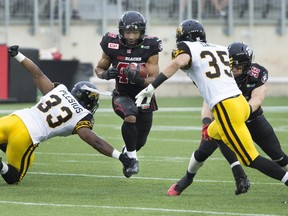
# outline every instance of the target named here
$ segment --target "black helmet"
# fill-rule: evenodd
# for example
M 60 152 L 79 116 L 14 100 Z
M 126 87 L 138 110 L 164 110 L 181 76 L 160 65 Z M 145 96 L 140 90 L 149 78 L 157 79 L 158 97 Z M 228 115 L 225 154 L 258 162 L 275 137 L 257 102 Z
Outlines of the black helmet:
M 192 19 L 190 19 L 182 22 L 178 27 L 176 31 L 176 43 L 183 41 L 189 41 L 193 42 L 197 41 L 206 42 L 206 34 L 203 25 L 196 20 Z
M 140 31 L 141 35 L 141 36 L 137 44 L 137 46 L 141 44 L 143 42 L 144 34 L 145 36 L 146 25 L 146 21 L 144 17 L 141 13 L 134 11 L 129 11 L 125 13 L 124 13 L 119 20 L 119 21 L 118 25 L 120 38 L 123 44 L 126 45 L 127 45 L 126 41 L 124 37 L 124 30 L 131 30 Z
M 86 86 L 90 88 L 97 89 L 93 83 L 86 81 L 82 81 L 75 84 L 71 91 L 71 93 L 83 107 L 90 111 L 93 115 L 99 106 L 98 99 L 99 101 L 99 94 L 92 92 L 88 90 L 83 89 L 82 87 L 86 85 Z
M 251 66 L 253 56 L 253 52 L 251 48 L 249 46 L 242 42 L 234 42 L 228 46 L 228 49 L 230 61 L 230 64 L 231 70 L 233 66 L 244 66 L 242 75 L 236 77 L 236 80 L 242 80 L 246 78 L 248 74 L 249 70 Z

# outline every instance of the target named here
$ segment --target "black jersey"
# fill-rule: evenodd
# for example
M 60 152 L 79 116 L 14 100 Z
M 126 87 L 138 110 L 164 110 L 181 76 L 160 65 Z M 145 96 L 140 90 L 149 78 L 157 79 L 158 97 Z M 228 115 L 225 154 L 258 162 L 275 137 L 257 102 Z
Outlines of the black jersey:
M 245 79 L 240 80 L 240 81 L 236 79 L 237 84 L 240 89 L 242 92 L 242 93 L 248 102 L 250 100 L 252 91 L 256 88 L 266 83 L 268 79 L 268 71 L 262 66 L 256 63 L 252 63 L 250 68 Z M 263 113 L 263 111 L 261 107 L 260 107 L 250 115 L 249 119 L 252 119 Z
M 119 70 L 119 74 L 116 79 L 115 90 L 121 95 L 127 95 L 134 100 L 135 96 L 145 87 L 129 83 L 122 69 L 126 67 L 132 62 L 145 64 L 150 57 L 154 55 L 158 55 L 158 53 L 162 51 L 162 41 L 156 37 L 152 37 L 145 35 L 142 43 L 138 46 L 131 48 L 126 47 L 120 40 L 119 35 L 109 32 L 104 35 L 100 44 L 104 53 L 110 58 L 113 67 L 117 68 Z

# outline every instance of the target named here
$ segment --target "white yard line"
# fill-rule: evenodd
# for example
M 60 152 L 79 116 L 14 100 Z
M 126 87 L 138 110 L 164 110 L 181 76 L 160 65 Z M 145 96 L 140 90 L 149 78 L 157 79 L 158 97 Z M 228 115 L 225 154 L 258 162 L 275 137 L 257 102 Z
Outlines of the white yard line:
M 50 203 L 46 203 L 24 202 L 19 202 L 3 200 L 0 200 L 0 204 L 8 205 L 6 204 L 21 206 L 19 205 L 32 206 L 49 206 L 54 207 L 75 208 L 96 208 L 118 210 L 134 210 L 138 211 L 155 212 L 179 213 L 195 213 L 199 214 L 220 215 L 226 215 L 245 216 L 278 216 L 280 215 L 262 214 L 247 213 L 229 212 L 220 212 L 204 210 L 182 209 L 178 209 L 156 208 L 134 207 L 117 206 L 113 206 L 91 205 L 78 205 L 72 204 Z
M 159 111 L 160 112 L 169 112 L 173 111 L 174 112 L 199 112 L 201 111 L 201 107 L 175 107 L 167 108 L 163 107 L 162 109 L 160 106 Z M 263 108 L 264 112 L 288 112 L 288 106 L 264 106 Z M 102 108 L 104 109 L 99 108 L 96 113 L 100 112 L 109 113 L 109 112 L 113 112 L 112 108 Z M 16 110 L 0 110 L 0 114 L 8 114 L 13 112 Z

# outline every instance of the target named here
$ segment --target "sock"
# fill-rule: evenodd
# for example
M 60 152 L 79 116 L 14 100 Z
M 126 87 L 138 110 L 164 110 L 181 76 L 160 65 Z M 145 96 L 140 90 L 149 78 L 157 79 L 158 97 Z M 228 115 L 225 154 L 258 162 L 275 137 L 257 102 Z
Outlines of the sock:
M 137 132 L 136 123 L 132 123 L 126 122 L 124 121 L 122 125 L 121 132 L 122 130 L 122 136 L 126 146 L 127 152 L 134 152 L 132 151 L 136 150 L 137 134 Z
M 203 166 L 204 162 L 199 162 L 195 159 L 194 155 L 194 151 L 191 156 L 187 171 L 192 174 L 196 174 L 196 172 L 201 168 L 199 167 Z
M 0 162 L 0 169 L 1 167 L 0 171 L 1 176 L 2 175 L 7 173 L 9 168 L 8 169 L 8 165 L 5 163 L 1 161 Z M 2 165 L 2 169 L 1 166 L 1 164 Z
M 286 172 L 286 173 L 282 179 L 280 180 L 284 183 L 285 183 L 286 186 L 288 186 L 288 172 Z
M 136 150 L 132 151 L 127 151 L 127 154 L 129 158 L 136 158 L 138 161 Z
M 286 173 L 278 164 L 259 155 L 249 166 L 256 169 L 266 175 L 270 177 L 278 180 L 281 181 L 286 177 L 288 179 L 287 171 Z
M 241 166 L 239 161 L 235 161 L 234 163 L 230 164 L 231 169 L 234 177 L 236 181 L 237 180 L 241 178 L 245 175 L 243 168 Z

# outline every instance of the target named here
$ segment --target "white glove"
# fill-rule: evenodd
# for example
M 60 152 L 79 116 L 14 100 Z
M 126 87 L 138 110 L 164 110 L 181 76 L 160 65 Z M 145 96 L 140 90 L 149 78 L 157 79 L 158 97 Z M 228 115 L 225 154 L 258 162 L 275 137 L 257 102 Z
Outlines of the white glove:
M 152 97 L 153 97 L 155 90 L 155 89 L 152 84 L 149 84 L 149 85 L 135 96 L 136 100 L 136 102 L 135 102 L 137 107 L 141 107 L 145 109 L 146 107 L 146 109 L 150 107 L 150 102 Z M 142 103 L 145 98 L 147 98 L 146 102 L 144 103 L 146 104 L 142 104 Z

